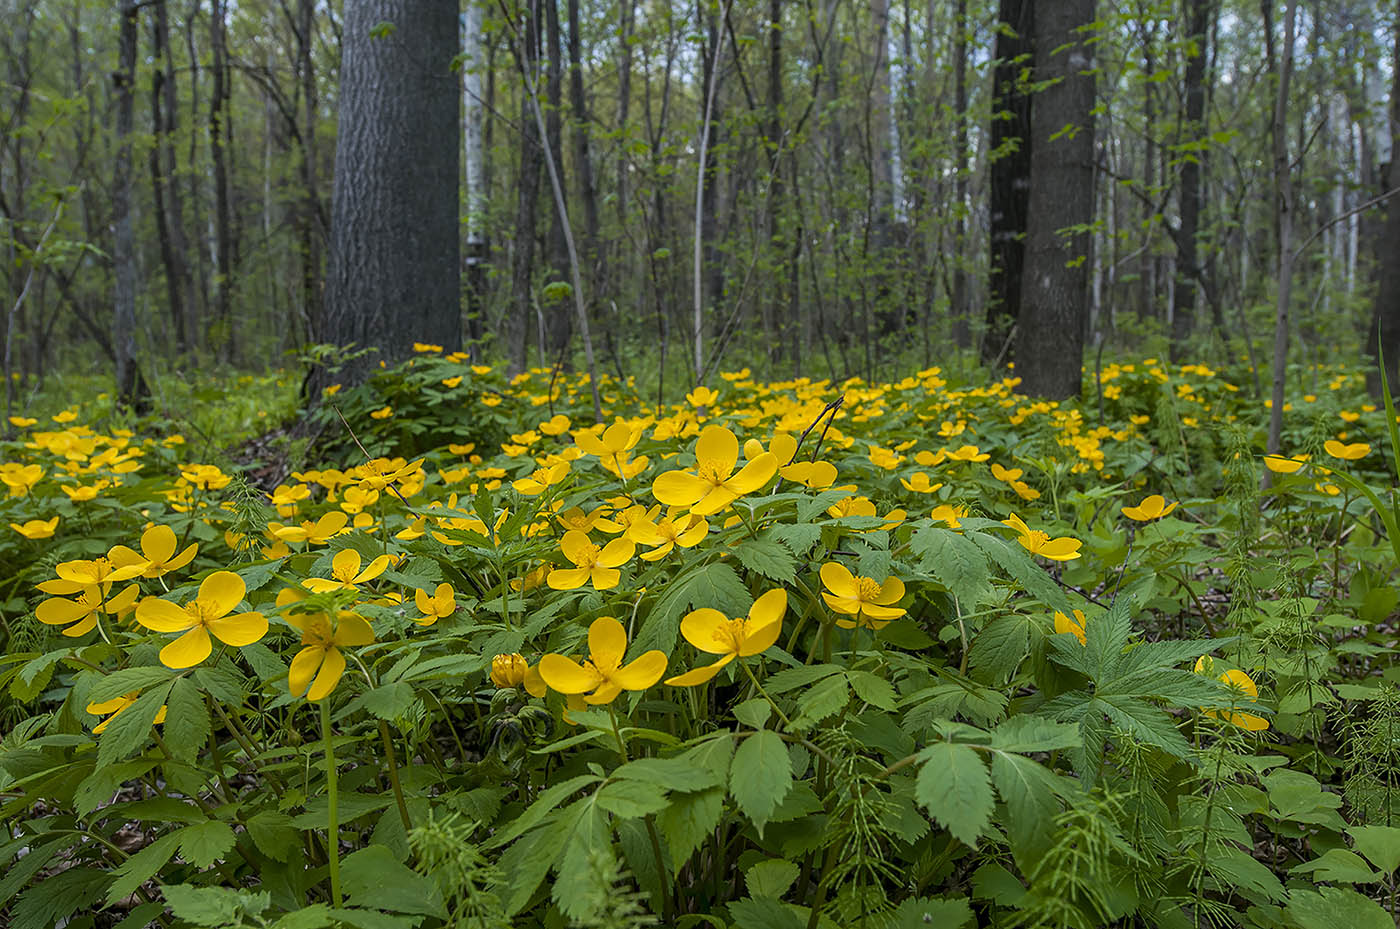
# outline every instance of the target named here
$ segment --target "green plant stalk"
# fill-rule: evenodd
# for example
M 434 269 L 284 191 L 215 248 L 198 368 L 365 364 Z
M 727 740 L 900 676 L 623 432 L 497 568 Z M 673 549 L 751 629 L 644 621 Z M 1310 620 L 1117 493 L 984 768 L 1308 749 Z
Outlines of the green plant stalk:
M 756 690 L 770 705 L 777 714 L 782 720 L 786 727 L 791 728 L 791 720 L 765 690 L 752 671 L 745 662 L 739 661 L 740 665 Z
M 337 908 L 341 907 L 342 903 L 339 868 L 337 773 L 332 739 L 330 709 L 330 698 L 328 694 L 320 703 L 320 719 L 324 746 L 328 799 L 328 834 L 327 843 L 332 905 Z
M 401 785 L 396 757 L 387 723 L 381 719 L 378 724 L 379 733 L 384 746 L 390 784 L 403 825 L 407 834 L 412 828 L 410 818 Z

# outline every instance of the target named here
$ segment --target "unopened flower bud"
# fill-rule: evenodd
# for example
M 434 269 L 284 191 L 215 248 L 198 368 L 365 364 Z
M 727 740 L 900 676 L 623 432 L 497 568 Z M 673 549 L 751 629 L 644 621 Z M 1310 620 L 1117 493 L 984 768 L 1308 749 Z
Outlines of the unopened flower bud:
M 492 660 L 491 680 L 498 688 L 519 687 L 524 681 L 527 668 L 527 664 L 523 656 L 517 653 L 510 654 L 497 654 Z

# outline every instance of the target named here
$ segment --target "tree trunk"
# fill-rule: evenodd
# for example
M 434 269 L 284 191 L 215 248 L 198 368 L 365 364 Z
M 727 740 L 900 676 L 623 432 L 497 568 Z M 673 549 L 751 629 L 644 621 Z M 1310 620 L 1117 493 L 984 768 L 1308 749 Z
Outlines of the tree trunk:
M 343 376 L 359 381 L 379 359 L 390 365 L 412 355 L 414 342 L 438 343 L 451 352 L 461 345 L 458 203 L 458 94 L 450 64 L 458 48 L 457 5 L 428 0 L 350 0 L 346 3 L 341 71 L 340 101 L 324 331 L 319 340 L 378 347 L 378 358 L 357 360 Z M 378 23 L 393 23 L 392 31 L 375 30 Z
M 1289 338 L 1289 322 L 1293 268 L 1293 250 L 1294 196 L 1287 139 L 1289 94 L 1293 68 L 1297 10 L 1297 0 L 1288 0 L 1285 11 L 1284 38 L 1280 56 L 1273 33 L 1273 0 L 1260 0 L 1265 32 L 1268 70 L 1273 79 L 1274 95 L 1271 129 L 1273 186 L 1273 220 L 1277 245 L 1276 307 L 1270 420 L 1266 449 L 1269 454 L 1280 453 Z M 1271 472 L 1265 470 L 1263 483 L 1267 486 Z
M 968 55 L 967 34 L 968 27 L 967 0 L 953 0 L 954 10 L 953 26 L 954 30 L 953 64 L 954 70 L 954 117 L 956 121 L 954 136 L 954 178 L 953 285 L 951 299 L 952 335 L 956 345 L 963 350 L 973 347 L 970 320 L 967 243 L 968 189 L 968 161 L 969 143 L 967 123 L 969 101 L 967 86 Z
M 300 141 L 302 192 L 296 222 L 301 274 L 300 299 L 303 325 L 307 339 L 322 331 L 322 248 L 328 232 L 319 187 L 319 149 L 316 130 L 319 112 L 319 95 L 313 57 L 313 42 L 315 26 L 315 0 L 299 0 L 297 11 L 297 75 L 300 89 L 302 126 L 298 133 Z
M 148 161 L 152 182 L 156 229 L 166 276 L 167 299 L 177 355 L 184 355 L 189 349 L 188 329 L 193 293 L 188 272 L 187 252 L 183 223 L 183 210 L 179 186 L 174 180 L 177 170 L 173 139 L 176 128 L 177 103 L 173 64 L 169 44 L 169 20 L 166 0 L 156 0 L 153 6 L 152 49 L 151 117 L 154 142 L 150 149 Z
M 1080 30 L 1094 22 L 1095 0 L 1059 0 L 1036 9 L 1036 79 L 1046 87 L 1037 94 L 1032 113 L 1033 138 L 1025 272 L 1016 367 L 1025 393 L 1059 400 L 1078 396 L 1082 385 L 1081 369 L 1089 300 L 1088 279 L 1090 237 L 1086 230 L 1093 217 L 1095 80 L 1092 68 L 1091 36 Z
M 562 111 L 563 49 L 557 0 L 541 0 L 545 18 L 546 72 L 545 95 L 545 128 L 548 156 L 561 174 L 564 168 L 562 153 Z M 545 364 L 568 363 L 567 350 L 573 334 L 573 322 L 569 298 L 545 290 L 541 300 L 546 329 L 543 340 L 548 353 Z M 563 217 L 557 203 L 551 211 L 547 248 L 553 283 L 569 281 L 571 272 Z
M 133 167 L 132 136 L 134 117 L 134 85 L 136 76 L 139 6 L 131 0 L 119 0 L 118 70 L 112 75 L 116 93 L 115 131 L 116 135 L 116 155 L 114 165 L 112 208 L 113 239 L 112 258 L 115 273 L 113 331 L 112 339 L 116 357 L 116 396 L 119 406 L 141 411 L 148 405 L 149 391 L 137 362 L 135 341 L 138 274 L 134 225 L 131 214 L 133 195 Z
M 1175 241 L 1177 253 L 1173 302 L 1171 359 L 1179 363 L 1194 328 L 1198 279 L 1201 275 L 1197 254 L 1202 191 L 1201 151 L 1183 154 L 1178 175 L 1178 199 L 1180 220 Z M 1212 0 L 1188 0 L 1188 38 L 1191 44 L 1184 71 L 1185 141 L 1195 143 L 1205 135 L 1205 78 Z
M 486 212 L 489 193 L 486 180 L 485 109 L 483 78 L 487 65 L 483 51 L 483 6 L 478 0 L 467 0 L 464 24 L 463 49 L 463 150 L 466 190 L 466 220 L 464 261 L 466 276 L 466 337 L 473 362 L 480 360 L 481 344 L 485 336 L 484 327 L 486 268 L 490 253 L 489 241 L 486 232 Z
M 1375 253 L 1378 258 L 1378 289 L 1374 303 L 1371 324 L 1365 340 L 1369 364 L 1378 365 L 1378 355 L 1383 354 L 1385 375 L 1392 395 L 1400 394 L 1400 260 L 1400 197 L 1393 197 L 1385 204 L 1384 221 L 1380 225 L 1376 239 Z M 1400 136 L 1400 20 L 1395 26 L 1390 107 L 1391 157 L 1386 175 L 1385 192 L 1390 193 L 1400 188 Z M 1379 366 L 1368 371 L 1368 388 L 1373 397 L 1382 396 Z
M 1000 0 L 999 27 L 996 38 L 992 112 L 989 146 L 989 287 L 986 328 L 982 342 L 982 357 L 991 364 L 1006 356 L 1021 308 L 1033 146 L 1031 126 L 1032 100 L 1026 92 L 1024 75 L 1033 65 L 1035 42 L 1035 0 Z
M 229 172 L 226 145 L 226 122 L 231 94 L 226 42 L 227 0 L 211 0 L 210 24 L 212 88 L 208 122 L 215 200 L 214 260 L 215 272 L 214 290 L 215 294 L 214 319 L 211 328 L 212 346 L 221 362 L 228 363 L 234 356 L 235 344 L 232 314 L 233 269 L 232 256 L 233 244 Z
M 522 93 L 520 124 L 520 164 L 517 183 L 517 207 L 511 258 L 512 313 L 507 324 L 507 353 L 511 369 L 518 372 L 526 368 L 533 307 L 533 274 L 539 190 L 543 160 L 542 144 L 535 127 L 532 102 Z M 535 74 L 538 61 L 538 0 L 532 0 L 521 12 L 516 54 L 521 71 Z

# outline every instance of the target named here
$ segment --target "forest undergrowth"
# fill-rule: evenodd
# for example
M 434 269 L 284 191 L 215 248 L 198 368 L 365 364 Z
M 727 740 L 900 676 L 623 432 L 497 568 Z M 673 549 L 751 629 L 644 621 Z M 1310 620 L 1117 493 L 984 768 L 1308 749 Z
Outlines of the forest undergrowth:
M 260 487 L 270 469 L 156 418 L 119 422 L 101 402 L 14 416 L 0 450 L 0 816 L 0 919 L 14 929 L 138 927 L 705 927 L 747 929 L 1162 926 L 1391 927 L 1400 911 L 1400 756 L 1395 574 L 1400 548 L 1395 411 L 1366 397 L 1362 370 L 1312 369 L 1316 392 L 1290 394 L 1282 456 L 1263 455 L 1267 414 L 1241 374 L 1147 359 L 1104 366 L 1080 404 L 1037 402 L 1017 394 L 1015 378 L 974 387 L 932 367 L 893 382 L 763 381 L 739 370 L 659 410 L 624 380 L 600 379 L 606 422 L 592 423 L 591 386 L 579 375 L 534 369 L 515 377 L 425 344 L 415 360 L 320 398 L 308 460 Z

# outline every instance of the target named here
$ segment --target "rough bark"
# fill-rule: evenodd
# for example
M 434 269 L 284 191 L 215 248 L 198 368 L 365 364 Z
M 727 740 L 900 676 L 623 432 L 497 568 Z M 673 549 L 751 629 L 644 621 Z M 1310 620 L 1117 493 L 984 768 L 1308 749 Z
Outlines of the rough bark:
M 511 256 L 511 281 L 513 310 L 507 321 L 507 351 L 510 367 L 516 371 L 522 370 L 526 364 L 533 309 L 532 296 L 538 199 L 543 161 L 543 152 L 533 116 L 532 102 L 522 93 L 520 121 L 520 164 L 517 176 L 517 205 Z M 538 3 L 530 3 L 522 12 L 518 23 L 516 55 L 521 69 L 534 74 L 538 61 Z
M 992 363 L 1005 356 L 1021 309 L 1032 155 L 1031 98 L 1025 91 L 1024 73 L 1032 67 L 1035 44 L 1035 0 L 1000 0 L 993 80 L 993 98 L 989 150 L 989 272 L 986 328 L 982 342 L 983 359 Z
M 137 53 L 139 7 L 131 0 L 119 0 L 118 68 L 112 75 L 116 97 L 115 122 L 116 148 L 113 179 L 112 259 L 115 274 L 113 329 L 112 340 L 116 357 L 116 396 L 119 405 L 136 410 L 143 410 L 148 403 L 149 392 L 137 362 L 135 341 L 138 274 L 134 225 L 131 213 L 133 194 L 133 165 L 132 140 Z
M 1282 47 L 1277 49 L 1273 29 L 1273 0 L 1260 0 L 1265 32 L 1268 70 L 1273 81 L 1274 96 L 1271 128 L 1273 192 L 1273 220 L 1277 248 L 1274 350 L 1272 364 L 1271 414 L 1266 449 L 1269 454 L 1277 454 L 1281 448 L 1282 422 L 1289 341 L 1291 293 L 1294 261 L 1293 240 L 1295 193 L 1292 178 L 1287 137 L 1288 127 L 1288 103 L 1293 69 L 1297 11 L 1297 0 L 1289 0 L 1286 7 Z M 1265 470 L 1264 481 L 1268 485 L 1270 472 Z
M 486 148 L 484 136 L 485 106 L 483 80 L 486 64 L 483 48 L 483 10 L 480 2 L 468 0 L 464 24 L 463 49 L 463 155 L 465 164 L 466 206 L 464 265 L 466 276 L 466 332 L 469 350 L 474 361 L 479 360 L 481 342 L 485 335 L 483 314 L 485 305 L 486 265 L 489 258 L 489 242 L 486 231 L 487 184 L 486 179 Z
M 1202 275 L 1198 260 L 1198 237 L 1202 200 L 1201 151 L 1183 155 L 1178 172 L 1178 200 L 1180 220 L 1175 241 L 1177 252 L 1173 304 L 1171 357 L 1179 362 L 1194 328 L 1198 278 Z M 1188 11 L 1187 30 L 1191 44 L 1184 70 L 1184 133 L 1186 141 L 1196 141 L 1204 135 L 1205 87 L 1208 36 L 1213 0 L 1187 0 Z
M 215 296 L 213 324 L 210 328 L 213 341 L 212 347 L 221 361 L 230 362 L 236 349 L 232 316 L 233 266 L 233 246 L 230 180 L 228 161 L 226 123 L 231 96 L 226 38 L 227 0 L 211 0 L 210 27 L 212 88 L 208 120 L 208 129 L 213 173 L 215 214 L 214 242 Z
M 193 290 L 188 268 L 188 255 L 183 220 L 183 205 L 179 186 L 174 180 L 177 170 L 173 139 L 177 126 L 177 102 L 175 76 L 170 48 L 169 18 L 166 0 L 156 0 L 152 7 L 153 19 L 151 26 L 153 68 L 150 92 L 151 118 L 154 141 L 147 157 L 152 181 L 154 216 L 165 275 L 168 307 L 177 353 L 182 355 L 190 349 L 188 336 L 193 312 Z
M 362 359 L 341 376 L 359 380 L 380 360 L 392 364 L 412 355 L 414 342 L 437 344 L 452 352 L 461 346 L 458 204 L 458 96 L 451 61 L 458 48 L 457 6 L 432 0 L 348 0 L 345 14 L 338 130 L 323 341 L 378 347 L 378 357 Z M 393 29 L 370 34 L 380 23 L 393 23 Z
M 1093 215 L 1095 79 L 1092 70 L 1091 36 L 1080 30 L 1094 21 L 1095 0 L 1057 0 L 1036 10 L 1036 78 L 1045 87 L 1037 94 L 1032 111 L 1032 153 L 1026 255 L 1016 367 L 1023 392 L 1059 400 L 1079 396 L 1082 380 L 1081 367 L 1088 314 L 1090 237 L 1086 229 Z

